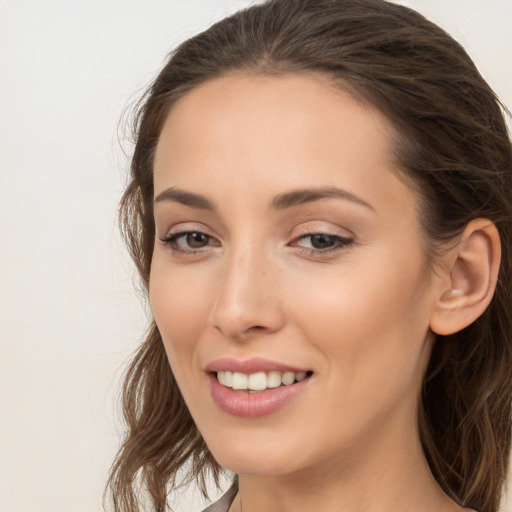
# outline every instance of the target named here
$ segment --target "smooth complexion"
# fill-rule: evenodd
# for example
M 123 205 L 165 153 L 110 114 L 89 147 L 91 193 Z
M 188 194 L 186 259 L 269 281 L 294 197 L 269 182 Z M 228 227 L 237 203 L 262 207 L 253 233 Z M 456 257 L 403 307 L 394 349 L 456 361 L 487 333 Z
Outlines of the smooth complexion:
M 443 494 L 430 473 L 420 446 L 416 417 L 419 392 L 433 342 L 430 321 L 447 278 L 428 267 L 418 217 L 418 201 L 411 189 L 400 180 L 390 154 L 392 131 L 386 120 L 376 111 L 331 88 L 325 78 L 310 75 L 246 76 L 238 74 L 213 80 L 190 91 L 173 106 L 158 143 L 154 168 L 156 235 L 150 282 L 151 303 L 172 369 L 191 414 L 210 449 L 221 465 L 239 474 L 243 511 L 344 512 L 456 511 L 463 510 Z M 256 395 L 237 391 L 245 402 L 231 413 L 220 407 L 211 384 L 219 364 L 250 373 L 265 365 L 286 366 L 309 372 L 297 392 L 275 410 L 256 414 L 239 414 Z M 231 509 L 239 510 L 239 497 Z

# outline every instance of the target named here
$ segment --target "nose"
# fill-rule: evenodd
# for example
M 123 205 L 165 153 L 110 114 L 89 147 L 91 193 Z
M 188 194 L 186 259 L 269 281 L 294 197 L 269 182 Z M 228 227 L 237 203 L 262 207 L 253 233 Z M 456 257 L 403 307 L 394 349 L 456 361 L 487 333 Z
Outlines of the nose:
M 247 247 L 243 252 L 233 253 L 231 257 L 224 262 L 224 269 L 215 302 L 212 309 L 211 322 L 214 328 L 230 339 L 237 341 L 246 341 L 255 336 L 275 333 L 281 329 L 284 323 L 284 317 L 279 298 L 279 291 L 277 275 L 268 259 Z

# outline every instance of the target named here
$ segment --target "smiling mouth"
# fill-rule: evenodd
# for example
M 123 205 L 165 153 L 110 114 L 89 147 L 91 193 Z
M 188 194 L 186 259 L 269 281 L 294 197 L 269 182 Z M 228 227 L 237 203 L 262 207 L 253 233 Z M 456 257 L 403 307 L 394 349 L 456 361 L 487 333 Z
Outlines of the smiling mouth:
M 256 393 L 271 389 L 288 386 L 302 381 L 310 377 L 314 373 L 311 371 L 294 373 L 290 371 L 281 372 L 279 371 L 272 371 L 266 372 L 262 371 L 249 374 L 239 372 L 223 371 L 212 372 L 220 384 L 235 391 L 250 393 Z

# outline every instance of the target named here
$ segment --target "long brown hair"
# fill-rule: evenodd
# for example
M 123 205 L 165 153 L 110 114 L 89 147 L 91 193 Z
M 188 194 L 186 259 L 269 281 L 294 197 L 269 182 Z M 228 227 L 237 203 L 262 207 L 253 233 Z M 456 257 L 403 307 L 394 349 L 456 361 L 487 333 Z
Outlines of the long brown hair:
M 482 216 L 496 223 L 501 236 L 502 258 L 498 286 L 490 306 L 480 318 L 458 334 L 437 339 L 425 377 L 419 408 L 420 435 L 431 470 L 444 491 L 461 505 L 485 512 L 497 512 L 506 475 L 511 441 L 512 347 L 512 150 L 499 100 L 478 72 L 468 55 L 448 34 L 411 9 L 380 0 L 270 0 L 226 18 L 178 47 L 139 103 L 134 119 L 135 148 L 132 160 L 130 180 L 121 202 L 120 218 L 124 236 L 147 292 L 154 239 L 152 159 L 164 120 L 175 101 L 197 85 L 234 70 L 258 74 L 317 73 L 327 76 L 339 87 L 383 112 L 395 128 L 394 157 L 405 179 L 418 191 L 421 203 L 421 219 L 429 255 L 435 262 L 436 248 L 461 232 L 470 220 Z M 217 479 L 220 470 L 191 419 L 172 374 L 154 321 L 127 372 L 122 398 L 127 434 L 111 470 L 109 488 L 116 512 L 136 512 L 142 495 L 148 497 L 154 510 L 161 512 L 167 508 L 167 493 L 179 484 L 177 475 L 184 475 L 184 481 L 197 480 L 202 488 L 208 471 Z

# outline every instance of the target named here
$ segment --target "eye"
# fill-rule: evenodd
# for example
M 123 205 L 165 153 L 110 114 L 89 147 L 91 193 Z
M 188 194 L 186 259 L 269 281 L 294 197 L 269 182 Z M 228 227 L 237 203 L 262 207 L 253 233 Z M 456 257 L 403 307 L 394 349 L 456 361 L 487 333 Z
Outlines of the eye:
M 210 246 L 219 246 L 218 242 L 212 237 L 202 232 L 196 231 L 183 231 L 174 233 L 160 239 L 164 244 L 168 245 L 173 252 L 185 254 L 195 254 Z
M 326 255 L 334 252 L 343 250 L 353 244 L 353 240 L 342 236 L 326 233 L 309 233 L 302 235 L 294 241 L 291 245 L 299 248 L 307 254 L 316 255 Z
M 310 240 L 311 246 L 315 249 L 320 250 L 329 248 L 335 245 L 338 237 L 327 234 L 322 233 L 318 234 L 306 235 Z
M 177 239 L 183 238 L 187 246 L 191 248 L 196 249 L 204 247 L 208 245 L 209 241 L 209 237 L 203 233 L 197 232 L 192 232 L 181 236 Z

